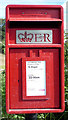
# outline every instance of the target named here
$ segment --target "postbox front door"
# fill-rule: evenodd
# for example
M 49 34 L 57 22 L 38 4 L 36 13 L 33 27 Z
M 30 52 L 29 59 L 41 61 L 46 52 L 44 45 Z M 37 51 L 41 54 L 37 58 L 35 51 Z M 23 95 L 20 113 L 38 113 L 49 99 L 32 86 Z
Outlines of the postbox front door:
M 59 50 L 57 49 L 10 49 L 10 108 L 13 109 L 20 108 L 18 109 L 25 108 L 44 108 L 43 103 L 46 107 L 47 108 L 55 108 L 59 107 Z M 58 80 L 57 78 L 58 75 Z M 57 62 L 56 60 L 57 58 Z

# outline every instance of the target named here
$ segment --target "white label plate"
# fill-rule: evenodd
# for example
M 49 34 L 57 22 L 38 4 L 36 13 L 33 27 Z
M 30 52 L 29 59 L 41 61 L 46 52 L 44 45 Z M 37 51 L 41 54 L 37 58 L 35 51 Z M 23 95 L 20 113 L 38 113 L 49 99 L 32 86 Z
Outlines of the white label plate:
M 21 42 L 21 44 L 28 43 L 53 43 L 52 36 L 52 30 L 16 30 L 16 43 L 20 44 Z
M 41 96 L 46 95 L 46 61 L 26 61 L 26 96 Z

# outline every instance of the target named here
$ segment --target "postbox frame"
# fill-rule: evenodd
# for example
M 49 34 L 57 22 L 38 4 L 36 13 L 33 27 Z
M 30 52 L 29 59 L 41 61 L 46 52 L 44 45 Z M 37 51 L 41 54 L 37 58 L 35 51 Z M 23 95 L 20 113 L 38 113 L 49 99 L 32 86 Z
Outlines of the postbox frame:
M 45 113 L 52 112 L 57 113 L 55 112 L 59 113 L 57 112 L 63 112 L 65 108 L 64 97 L 64 25 L 63 14 L 63 10 L 62 6 L 58 5 L 8 5 L 6 8 L 6 109 L 7 113 L 14 114 L 29 113 Z M 12 48 L 38 48 L 36 47 L 41 48 L 41 47 L 44 48 L 46 47 L 47 48 L 51 47 L 49 48 L 57 48 L 62 49 L 59 51 L 61 51 L 60 55 L 61 61 L 61 69 L 60 67 L 61 71 L 61 107 L 57 109 L 49 109 L 51 108 L 47 109 L 10 109 L 10 105 L 9 98 L 10 100 L 9 95 L 9 86 L 10 88 L 9 83 L 9 49 Z M 17 20 L 15 19 L 10 19 L 9 14 L 9 8 L 23 8 L 21 7 L 26 8 L 49 8 L 47 9 L 51 8 L 56 9 L 56 8 L 60 8 L 60 9 L 61 18 L 59 19 L 54 20 L 56 19 L 49 19 L 51 20 L 47 19 L 44 20 L 44 19 L 41 20 L 40 18 L 40 21 L 57 21 L 62 22 L 61 27 L 61 44 L 44 44 L 46 45 L 42 44 L 29 44 L 31 45 L 26 44 L 22 45 L 24 44 L 14 44 L 16 45 L 12 44 L 9 44 L 9 22 L 12 21 L 19 21 L 17 18 Z M 24 20 L 21 19 L 20 21 L 32 21 L 27 19 L 29 20 L 24 19 Z M 37 21 L 34 19 L 31 20 L 33 21 Z

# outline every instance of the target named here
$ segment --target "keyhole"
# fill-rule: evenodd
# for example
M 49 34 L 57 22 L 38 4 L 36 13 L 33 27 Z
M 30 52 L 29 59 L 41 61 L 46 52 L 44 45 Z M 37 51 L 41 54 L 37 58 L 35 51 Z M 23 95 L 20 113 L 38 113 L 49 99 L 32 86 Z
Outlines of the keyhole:
M 18 82 L 19 84 L 19 79 Z

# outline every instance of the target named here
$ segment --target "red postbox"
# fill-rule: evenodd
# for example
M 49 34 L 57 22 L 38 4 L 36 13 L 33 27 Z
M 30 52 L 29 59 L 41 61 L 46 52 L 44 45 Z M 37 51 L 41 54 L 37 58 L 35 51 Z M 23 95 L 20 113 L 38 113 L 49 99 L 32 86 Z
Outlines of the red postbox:
M 7 112 L 11 114 L 26 113 L 38 113 L 57 112 L 63 112 L 65 107 L 64 100 L 64 41 L 63 14 L 63 8 L 59 5 L 8 5 L 6 8 L 6 108 Z

